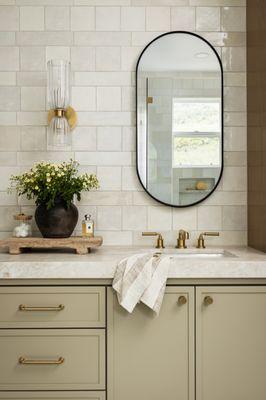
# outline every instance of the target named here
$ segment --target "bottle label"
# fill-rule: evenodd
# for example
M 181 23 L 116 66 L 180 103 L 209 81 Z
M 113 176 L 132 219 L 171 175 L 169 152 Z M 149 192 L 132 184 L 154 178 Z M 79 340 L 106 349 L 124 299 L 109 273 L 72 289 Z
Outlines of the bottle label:
M 83 224 L 82 228 L 82 232 L 84 236 L 92 237 L 94 233 L 94 231 L 93 222 L 91 221 L 84 221 Z

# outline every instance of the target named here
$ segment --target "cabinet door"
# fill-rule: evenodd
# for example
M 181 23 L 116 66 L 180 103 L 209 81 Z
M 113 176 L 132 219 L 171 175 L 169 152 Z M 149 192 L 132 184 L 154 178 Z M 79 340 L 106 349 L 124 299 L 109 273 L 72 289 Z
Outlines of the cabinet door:
M 197 400 L 265 400 L 266 390 L 266 287 L 203 287 L 197 288 L 196 307 L 196 332 L 197 366 L 196 370 L 197 392 Z
M 118 303 L 115 295 L 110 287 L 108 295 L 108 400 L 192 400 L 194 395 L 194 364 L 193 360 L 194 350 L 194 318 L 193 314 L 194 304 L 194 289 L 185 287 L 167 287 L 162 307 L 158 317 L 143 304 L 139 304 L 131 315 L 125 311 Z M 180 296 L 184 296 L 187 301 L 184 305 L 179 300 Z

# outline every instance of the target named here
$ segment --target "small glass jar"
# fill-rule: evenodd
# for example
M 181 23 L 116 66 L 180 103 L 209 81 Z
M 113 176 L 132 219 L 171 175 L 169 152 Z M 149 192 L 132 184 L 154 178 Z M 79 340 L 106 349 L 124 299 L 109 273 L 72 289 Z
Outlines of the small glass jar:
M 14 228 L 13 233 L 13 237 L 27 237 L 32 236 L 32 230 L 31 223 L 32 217 L 31 215 L 27 215 L 23 213 L 19 213 L 21 214 L 14 215 L 14 219 L 17 221 L 17 226 Z

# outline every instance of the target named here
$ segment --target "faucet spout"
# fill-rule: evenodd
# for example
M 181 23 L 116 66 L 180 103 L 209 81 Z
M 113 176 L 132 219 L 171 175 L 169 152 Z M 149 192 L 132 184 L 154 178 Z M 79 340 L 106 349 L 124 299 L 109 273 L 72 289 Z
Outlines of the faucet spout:
M 186 244 L 186 240 L 189 239 L 189 232 L 188 232 L 183 229 L 180 229 L 178 235 L 176 248 L 180 249 L 184 249 L 187 248 Z

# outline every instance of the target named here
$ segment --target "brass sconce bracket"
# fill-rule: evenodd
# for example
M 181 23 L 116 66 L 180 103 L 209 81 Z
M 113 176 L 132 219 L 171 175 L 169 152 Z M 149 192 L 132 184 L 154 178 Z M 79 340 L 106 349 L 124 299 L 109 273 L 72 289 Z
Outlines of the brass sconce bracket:
M 75 127 L 77 123 L 77 114 L 75 110 L 71 107 L 68 107 L 65 111 L 64 109 L 60 109 L 52 110 L 54 109 L 49 110 L 48 115 L 48 123 L 50 126 L 51 121 L 55 116 L 59 117 L 63 117 L 64 116 L 67 120 L 71 130 L 73 130 Z

